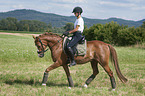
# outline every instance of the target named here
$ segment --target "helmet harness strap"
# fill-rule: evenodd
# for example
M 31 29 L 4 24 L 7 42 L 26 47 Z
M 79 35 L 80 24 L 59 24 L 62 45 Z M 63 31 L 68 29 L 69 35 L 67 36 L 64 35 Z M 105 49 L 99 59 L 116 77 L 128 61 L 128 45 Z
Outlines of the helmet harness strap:
M 79 11 L 77 17 L 79 17 L 80 13 Z

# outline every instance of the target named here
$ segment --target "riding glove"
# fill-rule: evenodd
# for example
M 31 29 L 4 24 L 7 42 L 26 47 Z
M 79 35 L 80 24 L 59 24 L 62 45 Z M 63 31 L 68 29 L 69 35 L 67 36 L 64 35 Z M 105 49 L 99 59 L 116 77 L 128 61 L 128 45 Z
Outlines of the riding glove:
M 69 34 L 69 32 L 64 32 L 63 35 L 68 36 Z

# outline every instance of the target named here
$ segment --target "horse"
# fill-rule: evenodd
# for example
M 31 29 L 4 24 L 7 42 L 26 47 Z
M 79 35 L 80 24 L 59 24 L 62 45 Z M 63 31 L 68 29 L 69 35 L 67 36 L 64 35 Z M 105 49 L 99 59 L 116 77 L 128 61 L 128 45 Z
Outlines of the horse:
M 105 43 L 101 41 L 95 40 L 91 40 L 93 41 L 87 41 L 87 48 L 86 55 L 82 56 L 75 56 L 75 60 L 77 64 L 83 64 L 89 62 L 91 63 L 91 65 L 93 72 L 89 78 L 85 81 L 85 83 L 84 87 L 86 87 L 87 89 L 88 86 L 93 80 L 99 72 L 98 68 L 98 64 L 100 64 L 109 76 L 110 78 L 112 89 L 113 90 L 115 90 L 116 86 L 115 77 L 114 79 L 113 73 L 110 68 L 109 65 L 109 60 L 111 56 L 111 60 L 114 65 L 118 78 L 123 82 L 121 83 L 125 83 L 128 81 L 122 74 L 119 67 L 117 55 L 116 50 L 109 44 Z M 46 84 L 48 77 L 50 71 L 61 66 L 62 66 L 66 74 L 68 81 L 69 88 L 74 87 L 73 80 L 72 80 L 68 66 L 68 58 L 63 49 L 63 36 L 57 35 L 59 34 L 49 33 L 45 33 L 36 37 L 33 35 L 32 35 L 34 39 L 35 46 L 37 47 L 38 51 L 37 50 L 38 55 L 40 58 L 44 57 L 44 54 L 46 51 L 50 49 L 51 53 L 51 56 L 54 63 L 51 65 L 45 70 L 42 82 L 42 85 L 46 85 Z M 47 48 L 48 46 L 48 49 Z

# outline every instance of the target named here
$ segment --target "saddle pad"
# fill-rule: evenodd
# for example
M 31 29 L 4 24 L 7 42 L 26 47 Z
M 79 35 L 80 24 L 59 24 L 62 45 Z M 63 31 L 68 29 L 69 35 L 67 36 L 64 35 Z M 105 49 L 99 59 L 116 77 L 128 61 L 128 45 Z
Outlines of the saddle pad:
M 86 54 L 87 46 L 87 42 L 86 39 L 84 44 L 78 44 L 76 48 L 77 48 L 77 51 L 75 55 L 80 56 L 85 55 Z M 65 52 L 67 44 L 70 40 L 69 40 L 67 36 L 66 36 L 63 41 L 63 48 L 64 52 Z
M 85 55 L 86 53 L 87 47 L 86 43 L 87 45 L 86 39 L 85 42 L 82 44 L 78 44 L 77 47 L 77 55 Z

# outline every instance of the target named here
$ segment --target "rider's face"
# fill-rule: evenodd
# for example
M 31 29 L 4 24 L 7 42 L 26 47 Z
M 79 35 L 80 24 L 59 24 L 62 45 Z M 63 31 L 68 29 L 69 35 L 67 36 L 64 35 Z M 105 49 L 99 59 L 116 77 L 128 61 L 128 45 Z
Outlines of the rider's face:
M 74 14 L 77 18 L 78 14 L 78 13 L 74 13 Z

